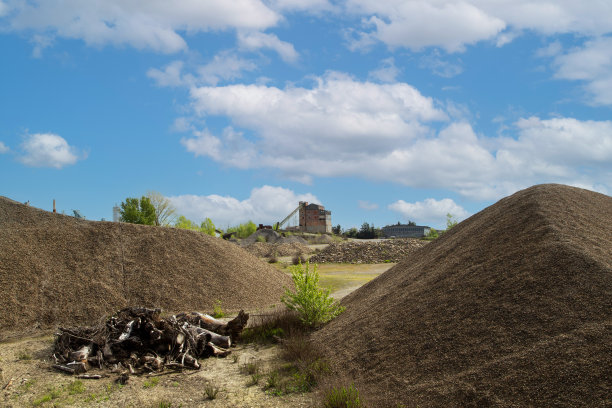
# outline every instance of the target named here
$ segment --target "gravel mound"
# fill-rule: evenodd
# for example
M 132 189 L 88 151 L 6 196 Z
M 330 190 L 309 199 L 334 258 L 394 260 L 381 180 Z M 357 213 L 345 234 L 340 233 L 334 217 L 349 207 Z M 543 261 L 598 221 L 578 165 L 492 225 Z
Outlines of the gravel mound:
M 120 223 L 87 221 L 39 210 L 0 196 L 0 308 L 2 312 L 0 330 L 5 336 L 7 332 L 37 328 L 50 328 L 59 325 L 84 325 L 126 306 L 160 307 L 167 311 L 199 310 L 211 311 L 216 300 L 220 300 L 224 310 L 255 309 L 278 303 L 285 287 L 292 284 L 289 277 L 234 244 L 194 231 Z
M 369 263 L 399 262 L 410 254 L 411 254 L 429 242 L 416 239 L 393 239 L 395 240 L 377 241 L 371 242 L 365 241 L 361 242 L 353 241 L 337 243 L 333 243 L 321 251 L 310 258 L 310 263 L 350 263 L 354 264 Z
M 308 246 L 298 242 L 285 242 L 273 244 L 261 243 L 256 242 L 246 247 L 246 250 L 258 257 L 287 256 L 292 256 L 302 254 L 309 254 L 313 251 Z
M 334 366 L 351 375 L 373 407 L 413 406 L 428 407 L 453 406 L 506 407 L 529 406 L 612 406 L 612 197 L 563 185 L 539 185 L 519 192 L 498 202 L 466 220 L 401 263 L 343 299 L 346 311 L 312 336 L 313 340 L 323 349 Z

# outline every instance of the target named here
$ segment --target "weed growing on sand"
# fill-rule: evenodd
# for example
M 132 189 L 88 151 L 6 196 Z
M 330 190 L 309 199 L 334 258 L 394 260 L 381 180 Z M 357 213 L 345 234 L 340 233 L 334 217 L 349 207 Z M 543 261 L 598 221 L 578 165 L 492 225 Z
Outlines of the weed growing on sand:
M 325 393 L 323 406 L 326 408 L 354 408 L 363 407 L 359 397 L 359 392 L 355 386 L 352 384 L 348 387 L 334 387 Z
M 61 396 L 61 390 L 59 389 L 53 388 L 49 388 L 47 393 L 37 399 L 34 400 L 32 404 L 34 406 L 38 406 L 58 398 Z
M 155 377 L 154 377 L 149 380 L 144 381 L 143 386 L 143 388 L 152 388 L 158 385 L 159 381 L 159 378 Z
M 222 318 L 226 315 L 225 314 L 222 309 L 221 302 L 220 300 L 216 300 L 213 310 L 213 312 L 212 316 L 215 318 Z
M 80 394 L 84 392 L 85 392 L 85 386 L 82 381 L 78 380 L 76 380 L 69 384 L 67 388 L 69 395 L 73 395 Z
M 301 263 L 291 268 L 292 277 L 296 291 L 286 290 L 281 300 L 289 309 L 297 312 L 302 323 L 309 327 L 314 327 L 327 322 L 335 317 L 344 311 L 344 307 L 338 305 L 331 296 L 329 289 L 324 289 L 319 287 L 319 276 L 316 263 L 311 270 L 309 262 Z
M 206 396 L 209 400 L 213 400 L 217 398 L 217 395 L 220 390 L 218 387 L 211 385 L 213 384 L 208 383 L 205 387 L 205 392 Z
M 173 404 L 171 401 L 163 400 L 162 400 L 152 405 L 155 408 L 172 408 L 173 406 Z M 174 406 L 175 407 L 179 408 L 182 407 L 182 404 L 181 404 L 177 406 Z
M 23 350 L 21 351 L 20 351 L 17 357 L 19 361 L 25 361 L 32 360 L 32 356 L 29 350 Z

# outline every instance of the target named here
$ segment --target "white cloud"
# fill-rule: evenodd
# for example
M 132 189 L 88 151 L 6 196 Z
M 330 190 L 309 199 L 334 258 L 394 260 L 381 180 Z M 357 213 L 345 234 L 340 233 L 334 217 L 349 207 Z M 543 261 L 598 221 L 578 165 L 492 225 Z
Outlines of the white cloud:
M 446 198 L 439 200 L 428 198 L 423 201 L 410 203 L 403 200 L 399 200 L 389 205 L 388 208 L 402 215 L 407 220 L 415 221 L 419 224 L 427 224 L 431 226 L 440 226 L 445 225 L 446 217 L 449 212 L 456 219 L 460 221 L 468 217 L 469 213 L 462 207 L 454 202 L 452 199 Z
M 230 81 L 241 77 L 244 71 L 255 71 L 258 67 L 254 62 L 244 59 L 229 51 L 223 51 L 214 56 L 210 62 L 193 68 L 194 74 L 185 72 L 185 62 L 176 60 L 170 63 L 162 69 L 152 68 L 147 71 L 147 76 L 154 80 L 159 87 L 189 87 L 203 85 L 216 85 L 222 81 Z
M 391 47 L 402 47 L 418 50 L 427 47 L 439 47 L 451 52 L 463 51 L 466 46 L 482 41 L 494 41 L 499 46 L 506 44 L 518 36 L 522 30 L 531 30 L 546 35 L 573 33 L 581 35 L 601 35 L 612 31 L 612 3 L 601 1 L 579 2 L 572 0 L 557 0 L 553 2 L 549 0 L 414 0 L 410 1 L 398 0 L 388 0 L 383 2 L 376 0 L 346 0 L 347 11 L 368 16 L 371 29 L 362 31 L 357 37 L 361 41 L 375 39 L 381 41 Z
M 2 17 L 6 14 L 8 14 L 9 10 L 9 6 L 2 1 L 0 1 L 0 17 Z
M 7 146 L 2 142 L 0 140 L 0 154 L 2 154 L 6 153 L 10 150 L 8 146 Z
M 583 81 L 586 83 L 585 88 L 589 96 L 590 102 L 597 105 L 608 105 L 612 104 L 612 38 L 608 37 L 604 37 L 585 42 L 583 46 L 573 49 L 566 53 L 562 54 L 557 49 L 557 54 L 552 65 L 556 68 L 555 78 L 562 79 Z
M 284 61 L 289 63 L 294 62 L 298 59 L 299 55 L 294 48 L 292 44 L 280 40 L 275 34 L 268 34 L 261 32 L 238 32 L 238 42 L 240 47 L 252 51 L 262 49 L 271 49 L 277 52 Z
M 307 1 L 301 0 L 271 0 L 267 3 L 275 10 L 288 11 L 303 11 L 308 12 L 319 13 L 324 11 L 329 12 L 338 9 L 327 0 L 311 0 Z
M 49 0 L 38 2 L 15 0 L 9 7 L 8 29 L 15 31 L 52 33 L 58 37 L 83 40 L 89 45 L 127 45 L 140 49 L 146 49 L 166 53 L 173 53 L 187 48 L 186 42 L 179 32 L 196 32 L 232 29 L 263 30 L 276 25 L 282 16 L 269 8 L 261 0 L 241 0 L 227 1 L 205 0 L 178 0 L 170 2 L 165 0 L 91 0 L 87 1 L 75 0 Z
M 375 70 L 371 71 L 368 75 L 369 78 L 377 80 L 385 83 L 389 83 L 396 82 L 396 77 L 400 74 L 400 70 L 396 67 L 395 62 L 393 57 L 382 60 L 380 67 Z
M 359 208 L 370 211 L 375 210 L 379 208 L 379 205 L 375 203 L 372 203 L 368 201 L 358 200 L 358 204 Z
M 284 177 L 308 183 L 316 177 L 358 177 L 371 180 L 383 180 L 419 188 L 447 188 L 471 199 L 484 200 L 496 199 L 533 184 L 547 182 L 596 186 L 600 190 L 612 187 L 609 176 L 612 172 L 612 121 L 582 121 L 571 118 L 540 119 L 536 117 L 520 120 L 505 130 L 512 135 L 493 139 L 478 135 L 464 117 L 469 116 L 450 104 L 445 112 L 436 107 L 436 103 L 407 84 L 378 84 L 356 81 L 348 77 L 335 73 L 318 79 L 312 88 L 287 87 L 283 89 L 261 85 L 239 85 L 192 88 L 193 110 L 200 118 L 224 116 L 231 124 L 221 136 L 204 129 L 182 140 L 187 150 L 197 155 L 208 157 L 225 165 L 241 168 L 269 168 L 278 170 Z M 448 121 L 440 130 L 436 121 Z
M 459 63 L 455 63 L 451 62 L 446 59 L 443 59 L 439 51 L 435 50 L 433 52 L 420 58 L 420 67 L 431 70 L 433 74 L 446 78 L 451 78 L 460 74 L 463 72 L 463 69 Z
M 286 188 L 265 185 L 252 190 L 249 198 L 242 200 L 227 196 L 211 195 L 206 196 L 190 195 L 182 195 L 169 198 L 177 209 L 177 213 L 184 215 L 188 218 L 199 223 L 208 217 L 219 227 L 224 228 L 251 220 L 257 224 L 270 224 L 280 221 L 296 208 L 299 201 L 304 201 L 322 204 L 313 194 L 298 194 Z
M 25 140 L 21 145 L 24 154 L 18 158 L 23 164 L 34 167 L 51 167 L 59 169 L 65 166 L 75 164 L 80 157 L 78 152 L 75 148 L 70 146 L 65 139 L 56 134 L 48 133 L 28 135 Z

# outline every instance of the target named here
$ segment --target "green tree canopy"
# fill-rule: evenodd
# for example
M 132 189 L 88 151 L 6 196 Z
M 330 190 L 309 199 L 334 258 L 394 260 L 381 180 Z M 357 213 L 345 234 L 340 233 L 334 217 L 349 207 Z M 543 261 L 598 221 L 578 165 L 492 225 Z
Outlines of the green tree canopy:
M 206 218 L 199 226 L 194 222 L 181 215 L 176 220 L 174 225 L 176 228 L 193 230 L 194 231 L 198 231 L 215 237 L 215 225 L 210 218 Z
M 120 206 L 120 218 L 122 222 L 149 225 L 155 225 L 155 209 L 148 197 L 142 195 L 141 199 L 135 198 L 127 198 Z

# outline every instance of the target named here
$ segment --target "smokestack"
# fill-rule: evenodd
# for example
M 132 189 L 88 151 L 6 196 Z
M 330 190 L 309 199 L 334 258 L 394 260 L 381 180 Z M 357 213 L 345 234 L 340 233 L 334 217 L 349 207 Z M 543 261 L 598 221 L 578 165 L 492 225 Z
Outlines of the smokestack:
M 57 200 L 53 199 L 53 213 L 56 213 L 56 201 Z

